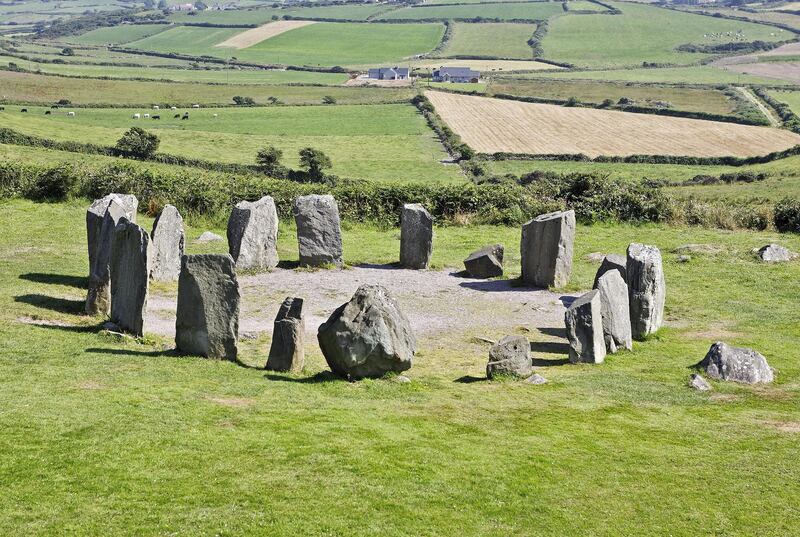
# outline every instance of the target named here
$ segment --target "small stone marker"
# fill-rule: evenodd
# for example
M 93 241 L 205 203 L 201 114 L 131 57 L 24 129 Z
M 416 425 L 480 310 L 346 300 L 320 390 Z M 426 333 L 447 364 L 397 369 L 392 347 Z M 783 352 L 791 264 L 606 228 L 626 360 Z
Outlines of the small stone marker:
M 600 277 L 612 270 L 619 272 L 623 280 L 626 281 L 627 276 L 626 272 L 627 260 L 626 256 L 615 254 L 610 254 L 603 257 L 601 264 L 596 273 L 592 289 L 597 289 Z
M 337 203 L 332 195 L 309 195 L 298 197 L 294 202 L 293 211 L 297 227 L 297 233 L 299 249 L 300 264 L 313 267 L 331 264 L 341 267 L 343 265 L 340 221 Z
M 532 363 L 530 355 L 530 344 L 526 337 L 509 335 L 504 337 L 490 349 L 489 356 L 489 360 L 486 369 L 487 378 L 491 379 L 499 375 L 505 375 L 517 377 L 526 377 L 530 375 L 532 371 Z
M 502 276 L 503 272 L 503 265 L 504 249 L 503 245 L 495 244 L 496 245 L 487 246 L 472 253 L 464 260 L 465 269 L 470 276 L 474 278 L 489 278 Z
M 302 311 L 303 305 L 303 298 L 287 297 L 283 302 L 275 319 L 271 345 L 265 369 L 277 371 L 300 371 L 304 364 L 304 343 L 305 325 Z
M 216 242 L 224 240 L 220 235 L 214 233 L 209 231 L 204 231 L 200 236 L 195 242 L 200 243 L 205 243 Z
M 697 366 L 701 368 L 712 378 L 718 380 L 731 381 L 749 384 L 764 383 L 772 383 L 774 375 L 764 356 L 751 349 L 730 346 L 723 342 L 717 342 L 712 345 L 705 358 Z
M 712 390 L 711 385 L 700 375 L 696 373 L 690 374 L 688 385 L 692 388 L 698 391 L 708 391 Z
M 232 257 L 226 254 L 184 255 L 178 285 L 178 291 L 175 346 L 183 353 L 218 359 L 236 360 L 237 350 L 240 292 Z
M 272 197 L 265 196 L 255 202 L 241 201 L 233 209 L 228 220 L 227 235 L 230 253 L 236 264 L 237 269 L 254 269 L 267 270 L 276 267 L 279 261 L 277 252 L 278 220 L 277 211 Z
M 151 259 L 151 278 L 156 281 L 174 281 L 178 279 L 181 267 L 181 260 L 184 254 L 185 244 L 185 237 L 182 217 L 176 207 L 166 204 L 154 221 L 151 237 L 152 250 Z
M 138 201 L 134 195 L 110 194 L 93 202 L 86 213 L 87 238 L 89 261 L 89 287 L 85 307 L 86 314 L 110 314 L 110 270 L 111 248 L 115 227 L 122 217 L 135 223 Z
M 122 217 L 115 229 L 111 252 L 110 270 L 111 286 L 111 322 L 115 324 L 123 331 L 138 336 L 142 336 L 147 302 L 150 270 L 148 258 L 150 239 L 146 231 L 139 226 Z
M 563 287 L 568 281 L 571 273 L 573 256 L 573 245 L 575 233 L 575 214 L 573 210 L 559 212 L 554 212 L 538 216 L 524 225 L 522 229 L 521 250 L 522 278 L 524 283 L 538 287 Z
M 361 285 L 350 301 L 335 310 L 326 322 L 319 327 L 318 336 L 319 345 L 332 371 L 336 374 L 348 379 L 383 376 L 386 372 L 400 372 L 410 369 L 416 348 L 416 341 L 409 322 L 395 301 L 384 287 L 377 285 Z
M 632 350 L 632 339 L 630 317 L 628 287 L 617 270 L 610 270 L 599 278 L 597 289 L 600 296 L 604 338 L 607 351 L 613 354 L 621 348 Z
M 787 262 L 793 259 L 796 256 L 786 248 L 776 244 L 769 244 L 758 249 L 756 253 L 760 260 L 769 263 Z
M 603 335 L 602 308 L 599 290 L 592 290 L 574 301 L 567 310 L 565 314 L 565 324 L 570 347 L 569 352 L 569 360 L 573 363 L 603 363 L 606 355 L 606 347 Z
M 433 218 L 427 210 L 420 204 L 404 204 L 401 213 L 401 234 L 400 263 L 403 267 L 411 269 L 428 269 L 432 253 L 433 235 Z
M 661 254 L 658 247 L 634 243 L 628 247 L 627 256 L 627 282 L 629 290 L 632 337 L 640 339 L 657 331 L 663 324 L 664 307 L 666 294 L 666 289 Z

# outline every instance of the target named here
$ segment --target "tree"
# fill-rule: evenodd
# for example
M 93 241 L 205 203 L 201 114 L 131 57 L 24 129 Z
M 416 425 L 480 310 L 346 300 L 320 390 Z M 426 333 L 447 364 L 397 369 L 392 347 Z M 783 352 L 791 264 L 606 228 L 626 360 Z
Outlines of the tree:
M 239 96 L 237 95 L 232 98 L 233 102 L 237 105 L 244 106 L 251 106 L 255 105 L 255 100 L 251 97 Z
M 142 159 L 151 157 L 157 150 L 160 143 L 159 137 L 154 134 L 149 133 L 138 127 L 134 127 L 129 130 L 117 141 L 116 148 L 121 154 L 132 157 Z
M 322 102 L 324 104 L 329 105 L 333 105 L 337 103 L 335 97 L 328 95 L 327 95 L 323 97 Z
M 309 177 L 314 180 L 318 181 L 324 178 L 323 170 L 331 167 L 332 163 L 329 157 L 320 150 L 309 147 L 299 150 L 300 163 L 301 167 L 305 168 Z
M 71 101 L 68 99 L 61 98 L 56 104 L 62 106 L 67 106 L 71 104 Z
M 69 47 L 62 48 L 61 55 L 66 56 L 74 56 L 75 53 L 74 52 L 73 48 Z
M 160 9 L 165 10 L 163 9 L 168 9 L 169 5 L 167 1 L 165 0 L 160 0 L 158 3 L 157 7 Z
M 282 167 L 280 163 L 283 153 L 281 150 L 273 146 L 268 146 L 269 147 L 259 150 L 256 156 L 256 163 L 259 170 L 268 175 L 276 176 L 277 175 L 281 175 L 280 171 Z

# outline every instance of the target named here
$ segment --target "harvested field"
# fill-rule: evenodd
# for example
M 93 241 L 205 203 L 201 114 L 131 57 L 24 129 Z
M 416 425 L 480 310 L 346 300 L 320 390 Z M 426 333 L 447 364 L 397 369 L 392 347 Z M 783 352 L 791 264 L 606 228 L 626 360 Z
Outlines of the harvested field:
M 252 29 L 233 36 L 214 46 L 228 48 L 243 49 L 257 44 L 263 41 L 281 34 L 308 25 L 315 24 L 316 21 L 283 20 L 268 23 L 256 28 Z
M 800 62 L 762 62 L 760 63 L 751 63 L 728 65 L 724 66 L 725 69 L 744 74 L 776 79 L 791 82 L 796 84 L 800 84 Z
M 785 130 L 708 121 L 611 111 L 517 102 L 513 101 L 429 91 L 426 94 L 444 121 L 472 148 L 481 153 L 504 152 L 530 154 L 584 154 L 590 156 L 625 156 L 638 154 L 709 157 L 732 156 L 742 157 L 760 155 L 789 148 L 800 143 L 800 136 Z

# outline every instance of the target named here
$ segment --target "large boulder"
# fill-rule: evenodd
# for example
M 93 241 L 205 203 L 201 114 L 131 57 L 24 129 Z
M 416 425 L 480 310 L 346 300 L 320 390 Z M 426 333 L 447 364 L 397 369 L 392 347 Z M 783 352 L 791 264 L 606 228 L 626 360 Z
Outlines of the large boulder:
M 112 245 L 110 267 L 111 289 L 111 321 L 123 331 L 142 337 L 148 296 L 148 289 L 150 270 L 149 261 L 150 237 L 144 229 L 122 217 L 115 229 Z
M 639 339 L 656 332 L 663 324 L 664 309 L 666 294 L 666 287 L 661 254 L 659 249 L 653 246 L 634 243 L 628 246 L 627 255 L 626 271 L 627 276 L 626 280 L 629 288 L 629 299 L 632 334 L 634 338 Z
M 241 201 L 232 210 L 228 221 L 227 234 L 229 246 L 229 251 L 235 262 L 237 269 L 252 269 L 267 270 L 276 267 L 279 261 L 277 252 L 278 218 L 276 207 L 272 197 L 265 196 L 255 202 Z
M 409 322 L 395 301 L 384 287 L 377 285 L 361 285 L 350 301 L 337 308 L 326 322 L 319 327 L 318 339 L 322 352 L 333 372 L 345 378 L 352 379 L 367 377 L 379 377 L 389 372 L 400 372 L 410 369 L 416 348 L 416 341 Z
M 600 277 L 596 287 L 600 296 L 604 338 L 607 351 L 613 354 L 621 348 L 632 350 L 632 339 L 630 317 L 628 288 L 620 273 L 616 270 L 610 270 Z
M 489 361 L 486 368 L 487 378 L 491 379 L 497 376 L 503 376 L 526 377 L 530 376 L 532 371 L 532 361 L 530 355 L 530 344 L 526 337 L 509 335 L 504 337 L 490 349 L 489 356 Z
M 574 301 L 565 312 L 565 322 L 567 335 L 569 342 L 569 360 L 573 363 L 603 363 L 606 355 L 606 346 L 604 342 L 601 298 L 598 290 L 592 290 Z
M 504 247 L 500 243 L 495 245 L 487 246 L 472 253 L 464 260 L 465 269 L 470 276 L 474 278 L 489 278 L 502 276 L 503 270 Z
M 554 212 L 538 216 L 524 225 L 522 229 L 521 250 L 522 279 L 524 283 L 538 287 L 562 287 L 566 285 L 571 274 L 573 257 L 573 246 L 575 234 L 575 214 L 573 210 L 559 212 Z
M 309 195 L 299 197 L 294 201 L 293 212 L 297 227 L 300 264 L 308 266 L 322 266 L 328 264 L 342 266 L 342 244 L 338 206 L 332 195 Z
M 598 289 L 598 282 L 601 277 L 608 272 L 613 270 L 618 272 L 624 281 L 626 281 L 627 275 L 627 260 L 626 256 L 615 254 L 610 254 L 603 257 L 601 264 L 596 273 L 593 285 L 593 289 Z
M 774 378 L 773 372 L 763 355 L 751 349 L 730 346 L 723 342 L 716 342 L 711 347 L 703 360 L 697 366 L 705 371 L 708 376 L 717 380 L 731 381 L 749 384 L 764 383 L 771 383 Z
M 174 281 L 178 279 L 181 267 L 181 260 L 184 254 L 185 244 L 185 237 L 183 220 L 177 208 L 168 204 L 158 214 L 153 225 L 151 237 L 151 278 L 156 281 Z
M 769 263 L 775 263 L 791 261 L 796 255 L 786 248 L 777 244 L 769 244 L 758 249 L 756 253 L 760 260 Z
M 280 371 L 298 371 L 302 369 L 304 364 L 304 349 L 305 327 L 303 313 L 303 298 L 287 297 L 282 304 L 275 319 L 271 345 L 267 362 L 265 368 L 269 370 Z
M 401 235 L 400 262 L 403 267 L 414 269 L 426 269 L 429 265 L 432 253 L 433 235 L 433 218 L 427 210 L 420 204 L 405 204 L 402 209 L 401 216 Z
M 237 354 L 238 329 L 240 296 L 233 258 L 226 254 L 184 255 L 178 285 L 178 292 L 175 342 L 178 350 L 184 353 L 218 359 L 236 360 Z
M 110 311 L 110 271 L 111 247 L 116 226 L 120 219 L 125 218 L 131 222 L 135 222 L 138 205 L 138 201 L 134 195 L 110 194 L 93 202 L 86 213 L 87 238 L 89 262 L 89 286 L 85 307 L 86 313 L 91 315 L 100 314 L 108 315 Z

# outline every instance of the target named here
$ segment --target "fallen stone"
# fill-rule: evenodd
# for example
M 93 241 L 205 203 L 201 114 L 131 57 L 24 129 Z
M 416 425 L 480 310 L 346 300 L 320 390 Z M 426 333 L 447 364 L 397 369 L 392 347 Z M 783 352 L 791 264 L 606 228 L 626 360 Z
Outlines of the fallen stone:
M 232 210 L 228 221 L 227 232 L 229 251 L 235 262 L 237 269 L 249 269 L 268 270 L 277 266 L 279 260 L 277 251 L 278 221 L 277 211 L 272 197 L 265 196 L 255 202 L 245 201 L 239 202 Z
M 394 381 L 400 383 L 411 383 L 411 379 L 406 376 L 402 375 L 397 375 L 399 376 L 394 377 Z
M 708 391 L 712 390 L 711 385 L 700 375 L 696 373 L 690 374 L 688 385 L 692 388 L 699 391 Z
M 606 354 L 606 347 L 603 334 L 602 308 L 599 290 L 592 290 L 574 301 L 567 310 L 565 314 L 565 324 L 570 347 L 569 352 L 569 360 L 573 363 L 593 363 L 598 364 L 604 361 Z
M 530 355 L 530 344 L 526 337 L 509 335 L 504 337 L 494 346 L 490 349 L 489 356 L 489 361 L 486 368 L 486 372 L 487 378 L 491 379 L 497 376 L 504 376 L 525 377 L 530 375 L 532 370 L 532 363 Z
M 685 254 L 677 257 L 676 261 L 679 263 L 688 263 L 693 258 L 689 255 L 685 255 Z
M 379 377 L 389 372 L 400 372 L 410 369 L 416 349 L 416 341 L 409 322 L 395 301 L 384 287 L 377 285 L 361 285 L 350 301 L 337 308 L 325 323 L 320 326 L 318 332 L 318 341 L 327 362 L 335 374 L 348 379 L 355 379 L 367 377 Z
M 538 216 L 524 225 L 522 229 L 521 250 L 522 278 L 524 283 L 538 287 L 562 287 L 566 285 L 571 274 L 573 255 L 573 245 L 575 233 L 575 215 L 573 210 L 545 214 Z
M 593 289 L 597 288 L 599 279 L 609 271 L 613 270 L 618 271 L 624 282 L 626 281 L 627 275 L 627 261 L 626 256 L 615 254 L 609 254 L 604 257 L 596 273 L 593 285 Z
M 600 277 L 597 287 L 600 296 L 603 328 L 603 333 L 607 351 L 613 354 L 622 349 L 632 350 L 632 339 L 630 317 L 628 287 L 619 272 L 612 269 Z
M 471 277 L 483 279 L 502 276 L 503 272 L 503 265 L 504 249 L 503 245 L 495 244 L 496 245 L 487 246 L 472 253 L 464 260 L 465 269 Z
M 535 373 L 529 377 L 525 381 L 526 383 L 536 385 L 542 385 L 547 383 L 549 381 L 544 377 L 536 373 Z
M 640 339 L 655 332 L 662 326 L 666 293 L 666 289 L 661 254 L 658 247 L 634 243 L 629 246 L 627 253 L 627 276 L 626 280 L 629 287 L 629 298 L 632 334 L 634 338 Z
M 221 236 L 209 231 L 204 231 L 200 236 L 195 242 L 198 243 L 204 243 L 217 242 L 225 239 Z
M 429 265 L 432 253 L 433 233 L 433 218 L 427 210 L 420 204 L 405 204 L 401 212 L 401 233 L 400 264 L 404 267 L 412 269 L 426 269 Z
M 313 267 L 331 264 L 341 267 L 343 263 L 342 254 L 342 243 L 338 207 L 332 195 L 308 195 L 299 197 L 294 201 L 293 212 L 297 227 L 297 233 L 299 249 L 300 264 Z
M 181 262 L 185 247 L 185 238 L 183 220 L 176 207 L 166 204 L 154 221 L 151 237 L 151 278 L 156 281 L 174 281 L 178 279 L 181 267 Z
M 112 246 L 110 267 L 111 287 L 111 321 L 123 331 L 139 337 L 143 335 L 144 320 L 147 303 L 150 268 L 148 255 L 150 246 L 150 237 L 144 229 L 122 217 L 116 226 Z
M 203 356 L 208 358 L 234 360 L 237 356 L 237 347 L 240 293 L 232 257 L 226 254 L 184 255 L 178 285 L 178 291 L 175 341 L 178 350 L 186 354 Z
M 302 310 L 303 306 L 303 298 L 287 297 L 283 302 L 275 319 L 271 345 L 267 362 L 265 368 L 269 370 L 280 371 L 298 371 L 302 370 L 304 363 L 305 324 Z
M 711 347 L 703 360 L 697 366 L 705 371 L 707 375 L 716 380 L 732 381 L 749 384 L 764 383 L 770 383 L 774 380 L 773 372 L 763 355 L 751 349 L 730 346 L 723 342 L 716 342 Z
M 134 195 L 111 194 L 93 202 L 86 213 L 87 238 L 90 272 L 89 270 L 89 285 L 85 307 L 86 313 L 90 315 L 110 313 L 110 271 L 111 249 L 115 227 L 121 218 L 125 218 L 131 222 L 135 222 L 138 205 L 138 201 Z
M 767 244 L 756 251 L 757 255 L 761 261 L 771 263 L 786 262 L 791 260 L 796 256 L 786 248 L 776 244 Z

